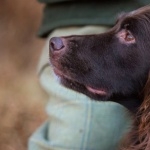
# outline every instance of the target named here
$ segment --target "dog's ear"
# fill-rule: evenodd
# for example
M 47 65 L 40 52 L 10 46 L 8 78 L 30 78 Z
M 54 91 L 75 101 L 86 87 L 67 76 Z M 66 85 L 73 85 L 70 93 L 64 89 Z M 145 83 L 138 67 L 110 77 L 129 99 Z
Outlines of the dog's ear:
M 147 82 L 143 90 L 144 98 L 144 100 L 142 104 L 139 109 L 138 113 L 137 114 L 137 121 L 138 127 L 136 133 L 138 137 L 139 142 L 137 143 L 141 143 L 135 147 L 137 147 L 137 146 L 142 149 L 144 150 L 144 149 L 146 150 L 150 148 L 150 129 L 149 131 L 150 127 L 150 71 L 149 74 Z
M 149 149 L 150 147 L 150 73 L 149 71 L 149 76 L 146 84 L 144 88 L 144 100 L 142 104 L 139 109 L 139 111 L 137 117 L 139 117 L 138 120 L 139 118 L 138 132 L 139 140 L 140 142 L 138 143 L 142 143 L 139 145 L 143 145 L 144 149 Z
M 143 90 L 144 94 L 144 99 L 146 99 L 150 98 L 150 72 L 149 70 L 149 74 L 147 82 Z M 149 106 L 149 108 L 150 108 L 150 107 Z
M 149 150 L 150 148 L 150 74 L 149 72 L 149 76 L 146 84 L 142 92 L 144 95 L 144 100 L 137 113 L 135 117 L 135 121 L 134 123 L 133 130 L 125 137 L 125 141 L 122 142 L 124 142 L 123 145 L 120 146 L 124 147 L 120 150 Z

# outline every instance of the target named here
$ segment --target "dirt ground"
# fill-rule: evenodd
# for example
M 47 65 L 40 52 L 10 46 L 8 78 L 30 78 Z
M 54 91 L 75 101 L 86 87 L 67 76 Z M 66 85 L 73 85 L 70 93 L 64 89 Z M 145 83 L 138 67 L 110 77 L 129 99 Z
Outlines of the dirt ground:
M 36 2 L 36 0 L 2 0 L 0 3 L 0 150 L 27 150 L 27 141 L 29 137 L 40 124 L 46 119 L 46 115 L 44 111 L 44 107 L 46 103 L 47 96 L 41 88 L 38 81 L 38 77 L 36 73 L 36 68 L 38 61 L 44 42 L 44 40 L 38 39 L 36 35 L 38 29 L 41 21 L 43 5 Z

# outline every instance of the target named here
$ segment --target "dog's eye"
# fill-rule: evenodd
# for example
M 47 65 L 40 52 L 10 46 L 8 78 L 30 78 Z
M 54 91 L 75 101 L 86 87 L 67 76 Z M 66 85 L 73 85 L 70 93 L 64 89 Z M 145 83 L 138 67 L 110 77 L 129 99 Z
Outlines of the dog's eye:
M 126 31 L 125 40 L 128 42 L 136 40 L 135 39 L 133 35 L 128 31 Z
M 121 30 L 117 35 L 117 36 L 121 42 L 130 44 L 131 43 L 135 43 L 135 38 L 129 30 L 125 29 Z

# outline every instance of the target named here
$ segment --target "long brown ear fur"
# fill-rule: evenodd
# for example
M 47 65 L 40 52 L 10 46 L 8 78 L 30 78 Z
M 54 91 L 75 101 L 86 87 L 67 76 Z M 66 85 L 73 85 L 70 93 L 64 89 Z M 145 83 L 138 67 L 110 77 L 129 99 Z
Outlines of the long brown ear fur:
M 150 74 L 149 72 L 149 77 L 143 91 L 144 96 L 144 100 L 141 106 L 140 107 L 138 112 L 135 117 L 135 120 L 132 131 L 129 134 L 125 145 L 127 145 L 121 149 L 124 150 L 150 150 Z

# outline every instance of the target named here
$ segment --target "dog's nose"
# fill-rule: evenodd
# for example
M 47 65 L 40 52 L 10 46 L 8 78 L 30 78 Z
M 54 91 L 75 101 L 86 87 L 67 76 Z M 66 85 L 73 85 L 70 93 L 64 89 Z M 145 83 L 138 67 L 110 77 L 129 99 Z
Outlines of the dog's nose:
M 52 52 L 61 50 L 64 46 L 62 39 L 59 37 L 54 37 L 50 39 L 50 49 Z

